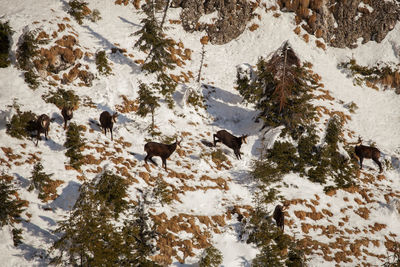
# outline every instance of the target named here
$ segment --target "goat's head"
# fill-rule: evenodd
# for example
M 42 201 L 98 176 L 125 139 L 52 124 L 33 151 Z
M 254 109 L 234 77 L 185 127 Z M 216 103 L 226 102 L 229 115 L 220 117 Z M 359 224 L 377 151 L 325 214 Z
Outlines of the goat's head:
M 248 136 L 249 135 L 242 135 L 241 137 L 241 141 L 246 144 L 247 144 L 247 140 L 246 140 Z
M 116 123 L 117 118 L 119 114 L 116 112 L 112 115 L 112 122 L 115 123 Z
M 362 140 L 363 142 L 361 135 L 360 137 L 359 135 L 358 140 L 356 144 L 358 146 L 362 144 Z
M 181 136 L 179 142 L 177 137 L 176 140 L 177 147 L 181 148 L 181 143 L 183 139 Z

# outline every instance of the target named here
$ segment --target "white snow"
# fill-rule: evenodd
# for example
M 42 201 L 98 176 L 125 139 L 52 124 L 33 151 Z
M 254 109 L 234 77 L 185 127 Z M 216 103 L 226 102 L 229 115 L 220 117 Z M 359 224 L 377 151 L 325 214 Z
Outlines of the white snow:
M 257 112 L 252 106 L 243 104 L 240 95 L 234 88 L 238 66 L 254 67 L 259 57 L 266 57 L 288 40 L 302 61 L 313 63 L 313 71 L 322 77 L 321 82 L 336 100 L 322 103 L 329 109 L 347 112 L 342 103 L 355 102 L 358 108 L 346 125 L 346 129 L 356 132 L 354 138 L 362 136 L 365 143 L 374 142 L 381 150 L 384 158 L 393 163 L 393 169 L 384 171 L 385 179 L 377 180 L 377 166 L 369 159 L 364 160 L 364 169 L 372 174 L 375 180 L 368 188 L 374 201 L 364 205 L 370 212 L 368 220 L 364 220 L 347 206 L 359 207 L 356 198 L 366 202 L 361 193 L 350 193 L 339 189 L 334 196 L 325 195 L 321 186 L 295 174 L 286 175 L 279 189 L 285 199 L 318 200 L 317 211 L 328 210 L 334 214 L 317 221 L 307 218 L 303 221 L 297 218 L 294 212 L 298 210 L 311 211 L 303 204 L 291 205 L 287 212 L 294 225 L 285 228 L 286 233 L 300 237 L 308 236 L 321 242 L 335 242 L 335 233 L 329 238 L 321 234 L 321 229 L 311 230 L 308 235 L 302 232 L 301 223 L 320 225 L 331 224 L 343 231 L 339 224 L 344 216 L 348 217 L 346 227 L 352 230 L 367 228 L 375 223 L 385 224 L 386 228 L 379 231 L 347 235 L 350 241 L 366 236 L 379 241 L 379 248 L 369 243 L 368 252 L 386 255 L 385 238 L 391 233 L 400 236 L 399 203 L 394 197 L 386 204 L 385 194 L 400 191 L 399 155 L 400 151 L 400 123 L 399 116 L 400 97 L 391 90 L 375 90 L 353 85 L 353 81 L 336 66 L 344 61 L 354 57 L 359 65 L 373 65 L 380 61 L 399 62 L 400 24 L 396 25 L 381 43 L 369 42 L 355 49 L 319 48 L 315 46 L 315 37 L 311 36 L 308 43 L 294 33 L 294 14 L 283 13 L 278 18 L 260 8 L 260 27 L 254 31 L 246 30 L 236 39 L 224 45 L 207 44 L 202 77 L 202 88 L 195 82 L 200 64 L 203 32 L 186 33 L 179 24 L 168 24 L 167 35 L 192 50 L 191 61 L 185 61 L 186 65 L 173 71 L 174 75 L 190 71 L 196 76 L 188 83 L 179 85 L 174 95 L 177 105 L 172 111 L 163 104 L 156 112 L 156 124 L 164 136 L 181 135 L 185 132 L 191 133 L 183 138 L 182 145 L 187 154 L 182 158 L 175 152 L 168 160 L 168 167 L 176 172 L 195 175 L 190 179 L 169 177 L 163 169 L 150 167 L 150 174 L 155 177 L 159 174 L 169 183 L 177 187 L 211 187 L 217 184 L 211 179 L 224 178 L 229 189 L 208 188 L 178 193 L 179 200 L 168 206 L 154 205 L 157 214 L 165 212 L 169 218 L 178 214 L 209 216 L 225 214 L 233 205 L 252 205 L 255 185 L 249 176 L 252 161 L 258 157 L 262 139 L 270 147 L 280 132 L 280 128 L 260 132 L 261 125 L 253 122 Z M 6 226 L 0 229 L 0 261 L 8 266 L 42 266 L 47 263 L 43 256 L 56 238 L 52 232 L 57 227 L 56 222 L 69 212 L 79 194 L 78 189 L 81 183 L 77 176 L 84 175 L 90 180 L 97 175 L 89 171 L 98 167 L 115 169 L 115 165 L 109 158 L 96 166 L 85 166 L 82 174 L 72 170 L 65 170 L 68 159 L 65 155 L 65 135 L 59 110 L 52 104 L 44 102 L 41 96 L 49 90 L 44 84 L 34 91 L 25 84 L 21 70 L 13 66 L 0 70 L 0 147 L 9 147 L 25 161 L 30 153 L 36 153 L 40 158 L 46 172 L 54 173 L 53 179 L 59 179 L 64 182 L 57 191 L 60 197 L 46 204 L 38 200 L 36 191 L 28 192 L 32 166 L 27 164 L 6 166 L 0 164 L 0 170 L 12 175 L 21 197 L 30 203 L 23 215 L 24 222 L 18 225 L 24 232 L 24 244 L 17 248 L 13 246 L 10 227 Z M 144 54 L 132 47 L 138 37 L 130 35 L 140 29 L 140 21 L 143 15 L 130 4 L 126 6 L 98 0 L 89 1 L 89 7 L 100 11 L 102 19 L 95 23 L 87 20 L 81 26 L 66 13 L 67 1 L 47 0 L 15 0 L 0 2 L 0 19 L 9 21 L 14 32 L 12 54 L 14 64 L 16 45 L 25 26 L 37 21 L 44 31 L 52 32 L 65 16 L 71 19 L 69 23 L 77 33 L 80 46 L 93 53 L 104 49 L 112 65 L 113 75 L 106 77 L 98 75 L 92 87 L 64 86 L 73 89 L 81 98 L 90 97 L 96 108 L 81 105 L 72 120 L 87 127 L 85 137 L 88 141 L 113 153 L 122 146 L 114 143 L 95 126 L 89 124 L 89 119 L 97 120 L 103 110 L 113 111 L 122 101 L 120 94 L 134 100 L 138 95 L 138 80 L 148 83 L 154 81 L 154 76 L 144 74 L 133 60 L 146 58 Z M 150 117 L 142 118 L 133 112 L 121 114 L 114 128 L 114 140 L 121 138 L 133 145 L 123 149 L 117 156 L 134 160 L 137 164 L 129 173 L 140 181 L 129 188 L 130 199 L 135 200 L 141 196 L 137 189 L 145 189 L 150 186 L 138 176 L 140 172 L 146 172 L 143 161 L 145 138 L 151 138 L 146 129 L 150 122 Z M 56 119 L 51 127 L 49 140 L 40 142 L 37 148 L 31 140 L 18 140 L 6 135 L 5 121 L 14 98 L 24 111 L 31 110 L 37 114 L 45 113 Z M 227 220 L 220 234 L 213 233 L 212 242 L 223 254 L 225 267 L 248 266 L 258 252 L 256 248 L 239 240 L 235 227 L 237 219 Z M 232 162 L 232 168 L 217 170 L 206 154 L 216 149 L 198 145 L 202 141 L 212 142 L 212 133 L 224 128 L 235 135 L 249 134 L 248 143 L 242 146 L 242 161 L 236 160 L 233 151 L 222 144 L 217 144 Z M 201 92 L 207 99 L 208 110 L 197 110 L 183 103 L 188 87 Z M 310 257 L 310 266 L 331 266 L 335 263 L 325 260 L 319 253 Z M 133 58 L 109 52 L 115 44 L 133 54 Z M 174 259 L 173 266 L 193 266 L 201 255 L 196 255 L 183 264 Z M 215 12 L 201 18 L 200 23 L 211 23 L 219 15 Z M 167 20 L 179 18 L 180 9 L 169 9 Z M 345 263 L 341 262 L 339 266 L 357 266 L 363 259 L 351 256 L 353 262 Z M 376 266 L 383 263 L 377 257 L 367 256 L 364 261 Z M 103 155 L 93 149 L 83 151 L 99 159 Z M 186 240 L 193 237 L 182 230 L 178 236 Z M 96 67 L 92 59 L 88 64 L 90 71 L 96 73 Z M 201 180 L 202 175 L 210 176 L 211 180 Z M 6 158 L 5 153 L 0 149 L 0 157 Z M 346 136 L 347 142 L 355 141 Z M 271 6 L 271 0 L 264 2 Z

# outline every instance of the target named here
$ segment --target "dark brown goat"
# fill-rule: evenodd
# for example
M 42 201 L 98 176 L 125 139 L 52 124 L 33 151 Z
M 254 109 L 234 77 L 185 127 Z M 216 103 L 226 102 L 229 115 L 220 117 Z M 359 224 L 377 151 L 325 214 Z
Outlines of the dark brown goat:
M 36 146 L 38 145 L 38 141 L 41 140 L 40 134 L 43 133 L 45 134 L 45 139 L 48 140 L 48 135 L 50 123 L 51 120 L 50 119 L 46 114 L 43 114 L 39 116 L 36 121 L 35 126 L 37 133 L 37 139 Z
M 176 142 L 172 144 L 165 144 L 154 142 L 149 142 L 145 144 L 144 149 L 147 154 L 145 158 L 145 162 L 147 163 L 148 158 L 154 165 L 158 166 L 156 162 L 154 162 L 152 158 L 153 156 L 157 156 L 161 157 L 162 161 L 162 164 L 166 171 L 167 171 L 167 167 L 166 160 L 176 149 L 177 146 L 180 146 L 181 141 L 176 141 Z
M 277 226 L 283 231 L 284 231 L 284 213 L 285 207 L 281 205 L 277 205 L 273 213 L 273 217 L 276 222 Z
M 242 135 L 241 137 L 237 137 L 231 134 L 225 130 L 221 130 L 214 134 L 213 137 L 214 147 L 216 146 L 217 142 L 221 142 L 230 148 L 233 149 L 237 159 L 241 159 L 240 150 L 242 143 L 246 143 L 246 141 L 247 135 Z
M 113 132 L 112 134 L 113 124 L 117 122 L 116 121 L 118 114 L 116 111 L 112 116 L 108 111 L 103 111 L 100 116 L 100 119 L 99 119 L 101 127 L 104 129 L 105 136 L 108 128 L 109 129 L 111 134 L 111 140 L 113 140 Z
M 67 122 L 73 118 L 73 108 L 71 107 L 64 106 L 61 112 L 61 113 L 64 119 L 64 129 L 68 128 L 67 127 Z
M 360 143 L 362 143 L 362 139 L 360 137 L 359 140 L 355 147 L 355 153 L 360 163 L 360 169 L 362 169 L 362 165 L 363 161 L 364 158 L 371 159 L 379 166 L 381 172 L 383 171 L 382 166 L 382 165 L 379 160 L 381 153 L 377 148 L 368 146 L 365 146 Z

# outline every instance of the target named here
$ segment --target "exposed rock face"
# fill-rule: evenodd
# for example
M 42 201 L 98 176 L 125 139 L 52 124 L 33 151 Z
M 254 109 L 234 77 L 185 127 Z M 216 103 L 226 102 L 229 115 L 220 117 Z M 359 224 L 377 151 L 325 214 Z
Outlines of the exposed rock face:
M 327 44 L 336 47 L 356 47 L 357 39 L 362 38 L 363 43 L 370 41 L 380 42 L 384 39 L 388 32 L 392 30 L 397 22 L 400 18 L 400 9 L 399 4 L 394 1 L 371 0 L 279 0 L 278 3 L 282 11 L 296 12 L 297 16 L 297 22 L 304 20 L 308 23 L 302 27 L 310 33 L 323 38 Z
M 211 44 L 224 44 L 236 38 L 245 30 L 247 22 L 252 18 L 252 15 L 256 5 L 246 0 L 205 0 L 201 1 L 197 0 L 172 0 L 171 7 L 182 7 L 181 20 L 184 29 L 189 32 L 205 30 L 209 36 Z M 218 15 L 214 23 L 199 23 L 201 16 L 213 13 L 217 11 Z

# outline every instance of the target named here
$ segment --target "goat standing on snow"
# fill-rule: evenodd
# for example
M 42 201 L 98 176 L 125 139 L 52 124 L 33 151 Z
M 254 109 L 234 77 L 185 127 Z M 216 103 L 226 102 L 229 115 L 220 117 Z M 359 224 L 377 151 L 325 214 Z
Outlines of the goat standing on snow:
M 221 130 L 214 134 L 213 137 L 214 147 L 216 146 L 217 142 L 221 142 L 230 148 L 233 149 L 237 159 L 241 159 L 240 150 L 241 146 L 243 142 L 246 143 L 246 141 L 247 135 L 242 135 L 241 137 L 237 137 L 231 134 L 225 130 Z
M 116 121 L 118 114 L 116 111 L 112 116 L 108 111 L 103 111 L 100 116 L 99 122 L 100 121 L 101 128 L 105 129 L 104 130 L 105 136 L 108 128 L 109 129 L 111 134 L 111 140 L 113 140 L 113 132 L 112 134 L 113 124 L 117 122 Z
M 283 231 L 284 231 L 284 213 L 285 207 L 281 205 L 277 205 L 273 213 L 273 217 L 276 222 L 277 226 Z
M 38 141 L 41 140 L 40 134 L 43 133 L 45 134 L 45 139 L 48 140 L 48 135 L 50 123 L 50 117 L 45 114 L 41 114 L 36 121 L 35 126 L 37 133 L 37 139 L 36 146 L 38 145 Z
M 362 163 L 364 158 L 371 159 L 379 166 L 381 172 L 383 171 L 382 166 L 382 165 L 379 160 L 381 152 L 376 148 L 374 147 L 366 146 L 362 145 L 362 140 L 360 136 L 358 142 L 355 147 L 355 152 L 356 156 L 359 160 L 360 164 L 360 169 L 362 169 Z
M 64 129 L 68 128 L 67 127 L 67 122 L 73 118 L 73 109 L 74 108 L 70 107 L 65 106 L 64 108 L 63 106 L 61 113 L 64 119 Z
M 172 144 L 168 144 L 170 145 L 154 142 L 149 142 L 145 144 L 144 149 L 147 154 L 145 158 L 145 162 L 147 165 L 147 160 L 149 159 L 152 163 L 158 166 L 156 162 L 154 162 L 152 158 L 153 156 L 157 156 L 161 157 L 162 161 L 162 164 L 166 171 L 167 171 L 167 167 L 166 160 L 175 150 L 177 146 L 180 146 L 181 141 L 176 141 L 176 142 Z

